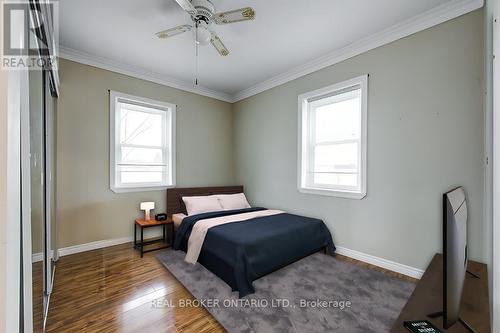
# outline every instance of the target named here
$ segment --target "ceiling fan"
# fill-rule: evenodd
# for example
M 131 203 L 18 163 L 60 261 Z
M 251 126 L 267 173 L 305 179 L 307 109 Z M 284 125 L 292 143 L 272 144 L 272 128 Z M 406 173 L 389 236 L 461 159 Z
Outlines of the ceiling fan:
M 183 10 L 187 12 L 191 17 L 193 24 L 187 24 L 161 31 L 155 34 L 159 38 L 168 38 L 194 29 L 194 36 L 196 45 L 206 45 L 210 42 L 215 48 L 221 56 L 225 56 L 229 55 L 229 51 L 218 36 L 210 29 L 212 23 L 222 25 L 255 19 L 255 11 L 250 7 L 243 8 L 219 13 L 215 13 L 215 6 L 208 0 L 179 0 L 175 0 Z

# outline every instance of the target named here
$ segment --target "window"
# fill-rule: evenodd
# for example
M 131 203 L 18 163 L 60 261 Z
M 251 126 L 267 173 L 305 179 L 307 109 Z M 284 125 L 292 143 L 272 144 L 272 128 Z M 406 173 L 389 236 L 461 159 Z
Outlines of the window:
M 153 190 L 157 190 L 175 185 L 175 117 L 176 105 L 155 101 L 111 91 L 110 96 L 110 187 L 115 192 L 127 192 Z
M 366 153 L 367 87 L 368 76 L 366 75 L 348 81 L 311 92 L 299 96 L 299 164 L 298 185 L 301 192 L 336 196 L 357 199 L 362 199 L 366 194 Z

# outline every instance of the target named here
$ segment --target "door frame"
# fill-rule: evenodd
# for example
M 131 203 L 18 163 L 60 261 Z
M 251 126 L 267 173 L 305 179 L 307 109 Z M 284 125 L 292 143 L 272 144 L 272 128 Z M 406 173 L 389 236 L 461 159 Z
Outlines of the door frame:
M 30 130 L 29 87 L 29 72 L 25 71 L 22 75 L 21 86 L 21 120 L 20 124 L 21 144 L 21 198 L 22 230 L 22 279 L 23 297 L 22 301 L 23 319 L 23 332 L 28 333 L 33 332 L 33 313 L 32 270 L 32 247 L 31 224 L 31 181 Z
M 45 252 L 47 256 L 47 260 L 45 264 L 47 282 L 46 286 L 47 298 L 48 303 L 53 286 L 55 267 L 55 263 L 58 258 L 58 249 L 56 245 L 56 239 L 52 239 L 53 233 L 52 227 L 56 229 L 56 215 L 54 211 L 56 199 L 54 194 L 55 186 L 55 175 L 53 174 L 54 166 L 56 165 L 54 148 L 55 140 L 55 128 L 54 124 L 55 118 L 55 106 L 52 94 L 50 87 L 50 72 L 44 69 L 43 78 L 43 145 L 43 156 L 44 170 L 43 174 L 44 180 L 44 208 L 45 212 L 44 227 L 44 246 L 47 247 Z
M 7 173 L 6 177 L 5 238 L 5 266 L 1 268 L 5 270 L 5 309 L 3 314 L 6 332 L 17 332 L 21 330 L 27 333 L 31 333 L 33 320 L 32 311 L 32 269 L 30 183 L 22 180 L 30 179 L 29 137 L 29 88 L 28 69 L 4 71 L 1 75 L 7 95 L 6 104 L 6 157 L 5 161 Z M 25 28 L 22 21 L 12 21 L 11 24 L 15 24 L 19 33 L 15 38 L 23 41 Z
M 493 218 L 492 225 L 493 234 L 492 245 L 493 249 L 492 260 L 492 312 L 492 324 L 493 332 L 500 332 L 500 239 L 500 67 L 499 58 L 493 57 L 493 136 Z M 500 22 L 495 18 L 493 24 L 493 55 L 500 55 Z

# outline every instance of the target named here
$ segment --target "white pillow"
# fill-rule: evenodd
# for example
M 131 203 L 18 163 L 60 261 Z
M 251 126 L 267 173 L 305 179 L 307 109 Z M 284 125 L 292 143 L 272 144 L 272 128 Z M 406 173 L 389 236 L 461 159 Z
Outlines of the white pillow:
M 238 209 L 251 208 L 244 194 L 245 193 L 240 193 L 236 194 L 222 195 L 217 195 L 218 198 L 224 210 L 234 210 Z
M 198 196 L 184 197 L 182 198 L 186 207 L 187 215 L 193 215 L 216 211 L 222 211 L 223 209 L 217 196 L 214 195 L 210 196 Z

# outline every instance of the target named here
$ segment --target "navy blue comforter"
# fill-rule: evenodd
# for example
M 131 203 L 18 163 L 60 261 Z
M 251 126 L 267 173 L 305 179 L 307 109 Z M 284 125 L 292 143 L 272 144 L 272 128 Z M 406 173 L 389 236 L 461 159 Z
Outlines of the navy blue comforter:
M 242 297 L 255 292 L 252 282 L 261 277 L 326 247 L 329 254 L 334 255 L 335 249 L 331 235 L 322 220 L 284 213 L 277 215 L 261 217 L 239 222 L 230 223 L 210 228 L 207 233 L 198 261 L 209 270 L 223 280 L 235 291 L 239 291 L 239 296 Z M 185 217 L 176 233 L 173 249 L 187 251 L 187 243 L 193 227 L 199 220 L 261 210 L 266 208 L 251 208 L 238 210 L 214 212 Z

